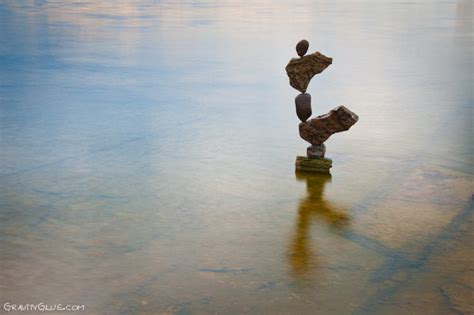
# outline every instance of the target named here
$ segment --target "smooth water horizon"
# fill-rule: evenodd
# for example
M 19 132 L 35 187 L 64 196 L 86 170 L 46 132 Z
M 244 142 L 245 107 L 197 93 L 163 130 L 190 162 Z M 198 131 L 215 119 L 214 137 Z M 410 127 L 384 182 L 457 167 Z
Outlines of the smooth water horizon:
M 81 304 L 86 314 L 473 314 L 473 205 L 474 146 L 472 141 L 473 9 L 472 1 L 202 1 L 0 1 L 0 302 L 14 304 Z M 330 176 L 294 173 L 295 156 L 305 154 L 308 144 L 299 137 L 294 101 L 299 92 L 289 86 L 284 66 L 296 55 L 295 44 L 304 37 L 310 43 L 309 52 L 318 51 L 333 58 L 333 64 L 312 79 L 307 92 L 312 95 L 313 118 L 343 104 L 360 116 L 359 122 L 346 132 L 335 134 L 325 144 L 333 165 Z

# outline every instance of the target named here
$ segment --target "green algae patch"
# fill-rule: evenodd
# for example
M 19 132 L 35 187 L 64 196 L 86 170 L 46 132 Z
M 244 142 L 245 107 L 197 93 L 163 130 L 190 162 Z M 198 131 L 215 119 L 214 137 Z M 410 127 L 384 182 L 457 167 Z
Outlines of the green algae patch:
M 310 158 L 302 156 L 297 156 L 295 164 L 295 167 L 297 171 L 307 172 L 324 173 L 329 173 L 329 171 L 332 166 L 332 160 L 327 158 Z

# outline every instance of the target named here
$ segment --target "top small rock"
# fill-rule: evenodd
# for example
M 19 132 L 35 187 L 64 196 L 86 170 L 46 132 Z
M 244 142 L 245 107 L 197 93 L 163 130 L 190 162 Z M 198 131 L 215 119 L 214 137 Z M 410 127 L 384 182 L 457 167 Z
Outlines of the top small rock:
M 309 47 L 309 43 L 307 40 L 303 39 L 304 40 L 301 40 L 297 43 L 296 48 L 297 54 L 301 57 L 303 57 L 306 53 L 307 52 Z

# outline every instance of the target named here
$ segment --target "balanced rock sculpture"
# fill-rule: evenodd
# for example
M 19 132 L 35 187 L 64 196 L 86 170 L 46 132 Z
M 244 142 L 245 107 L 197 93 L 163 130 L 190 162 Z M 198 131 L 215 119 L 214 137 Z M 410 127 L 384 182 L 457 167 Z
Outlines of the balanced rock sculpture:
M 325 157 L 326 148 L 324 143 L 332 134 L 348 130 L 352 126 L 358 121 L 358 116 L 343 105 L 332 110 L 328 113 L 309 120 L 307 119 L 312 115 L 311 102 L 311 95 L 306 92 L 309 83 L 314 75 L 319 74 L 332 64 L 332 58 L 326 56 L 318 52 L 313 53 L 305 56 L 310 44 L 307 40 L 302 40 L 296 44 L 297 54 L 301 57 L 291 59 L 285 69 L 289 78 L 289 82 L 291 86 L 301 92 L 295 99 L 296 112 L 299 119 L 302 121 L 299 126 L 300 137 L 311 144 L 307 149 L 307 156 L 298 156 L 296 160 L 296 170 L 313 172 L 328 173 L 332 165 L 332 160 Z

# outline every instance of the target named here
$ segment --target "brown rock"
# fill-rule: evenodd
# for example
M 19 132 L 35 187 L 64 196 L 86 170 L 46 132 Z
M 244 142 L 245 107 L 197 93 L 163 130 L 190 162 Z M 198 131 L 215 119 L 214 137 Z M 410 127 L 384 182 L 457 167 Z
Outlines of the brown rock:
M 305 122 L 300 123 L 299 127 L 299 131 L 301 138 L 315 146 L 323 144 L 332 134 L 348 130 L 353 125 L 359 120 L 358 116 L 344 106 L 339 106 L 328 113 L 309 120 Z
M 296 112 L 299 119 L 303 122 L 305 121 L 310 117 L 312 113 L 311 106 L 311 95 L 308 93 L 301 93 L 295 98 L 295 102 Z
M 297 43 L 296 48 L 297 54 L 301 57 L 303 57 L 306 53 L 307 52 L 309 47 L 309 43 L 307 40 L 303 39 Z
M 332 58 L 326 56 L 318 52 L 316 52 L 300 58 L 293 58 L 288 64 L 285 68 L 290 81 L 290 85 L 294 88 L 298 90 L 303 93 L 305 92 L 309 83 L 313 76 L 319 73 L 326 69 L 332 62 Z

